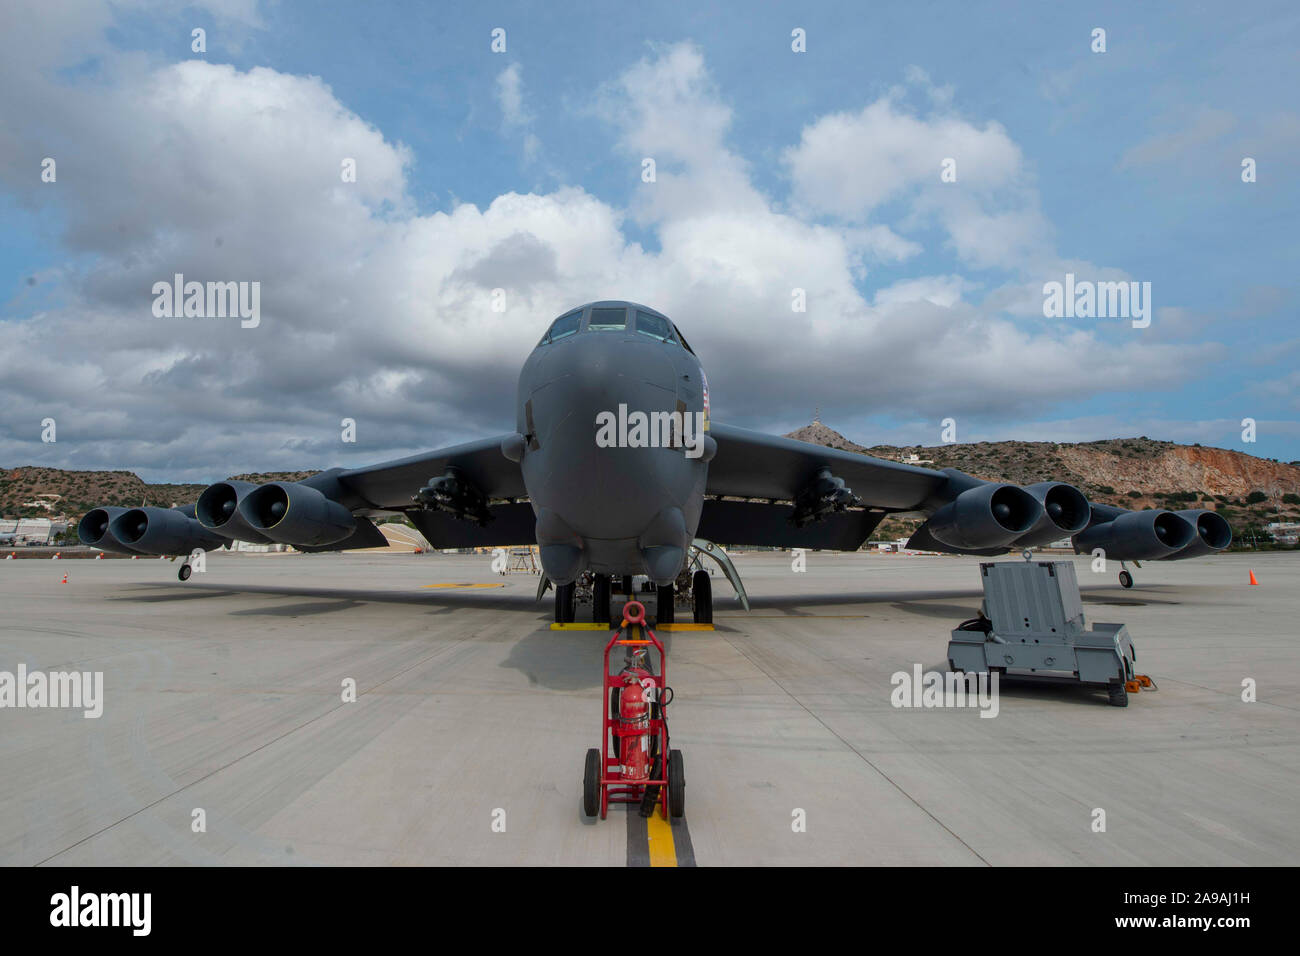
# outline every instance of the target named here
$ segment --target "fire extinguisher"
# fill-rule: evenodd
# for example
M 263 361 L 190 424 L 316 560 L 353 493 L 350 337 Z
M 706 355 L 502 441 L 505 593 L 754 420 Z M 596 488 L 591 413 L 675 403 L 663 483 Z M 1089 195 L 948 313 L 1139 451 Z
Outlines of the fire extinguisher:
M 632 732 L 622 737 L 620 746 L 624 777 L 630 780 L 644 780 L 650 778 L 651 760 L 650 706 L 653 693 L 653 682 L 644 680 L 651 677 L 650 672 L 640 665 L 644 662 L 644 651 L 637 650 L 636 654 L 621 671 L 625 684 L 619 695 L 619 717 L 622 730 Z

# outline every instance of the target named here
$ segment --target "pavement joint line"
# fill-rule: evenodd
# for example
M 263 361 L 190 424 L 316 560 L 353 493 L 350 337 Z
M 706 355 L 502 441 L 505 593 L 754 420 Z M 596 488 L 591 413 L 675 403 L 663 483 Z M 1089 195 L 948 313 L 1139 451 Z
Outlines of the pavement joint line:
M 1222 690 L 1165 675 L 1160 677 L 1161 680 L 1172 684 L 1178 684 L 1189 687 L 1194 687 L 1212 693 L 1235 699 L 1240 699 L 1240 691 L 1230 691 Z M 1271 700 L 1265 701 L 1256 699 L 1255 704 L 1261 703 L 1284 710 L 1293 712 L 1299 710 L 1300 708 L 1292 707 Z
M 987 867 L 993 865 L 958 835 L 865 755 L 834 730 L 789 690 L 765 668 L 724 635 L 723 640 L 753 666 L 759 670 L 793 701 L 828 732 L 869 766 L 900 793 L 956 840 Z
M 205 781 L 251 756 L 296 733 L 300 730 L 348 706 L 349 702 L 340 701 L 338 704 L 233 759 L 198 778 L 164 795 L 35 863 L 34 866 L 41 866 L 177 795 Z M 358 700 L 384 684 L 396 679 L 413 668 L 425 663 L 445 651 L 468 642 L 468 637 L 454 644 L 443 647 L 406 667 L 382 681 L 358 693 Z

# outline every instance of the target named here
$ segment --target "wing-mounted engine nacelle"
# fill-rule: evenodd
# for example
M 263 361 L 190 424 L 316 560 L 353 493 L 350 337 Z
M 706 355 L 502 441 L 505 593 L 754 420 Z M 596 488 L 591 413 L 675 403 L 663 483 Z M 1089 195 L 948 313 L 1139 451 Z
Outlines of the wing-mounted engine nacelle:
M 1168 556 L 1167 560 L 1178 560 L 1220 552 L 1228 547 L 1232 540 L 1232 532 L 1230 524 L 1220 515 L 1213 511 L 1204 509 L 1190 509 L 1174 512 L 1180 517 L 1191 523 L 1197 532 L 1190 544 L 1175 553 Z
M 1036 497 L 1018 486 L 1009 484 L 983 483 L 963 491 L 952 501 L 936 510 L 924 527 L 935 540 L 954 548 L 970 550 L 1006 547 L 1033 530 L 1044 514 L 1044 506 Z
M 112 531 L 112 521 L 130 509 L 109 506 L 95 508 L 87 512 L 78 523 L 78 538 L 84 544 L 108 552 L 133 555 L 141 552 L 126 545 L 115 537 Z
M 327 497 L 314 487 L 297 482 L 272 482 L 258 486 L 238 502 L 238 512 L 251 529 L 272 541 L 298 546 L 322 547 L 339 542 L 353 534 L 356 528 L 356 521 L 348 508 Z
M 153 507 L 143 507 L 126 510 L 111 521 L 109 529 L 115 538 L 134 552 L 155 555 L 187 555 L 197 549 L 214 550 L 226 544 L 228 539 L 213 533 L 179 510 Z
M 794 511 L 789 520 L 798 528 L 820 520 L 829 514 L 842 511 L 861 504 L 860 500 L 845 484 L 844 480 L 833 476 L 828 468 L 822 468 L 813 479 L 795 497 Z
M 1069 537 L 1085 529 L 1091 519 L 1091 506 L 1085 495 L 1072 485 L 1058 482 L 1042 482 L 1027 486 L 1023 489 L 1042 504 L 1042 515 L 1028 533 L 1015 540 L 1014 544 L 1019 547 L 1040 546 Z
M 432 479 L 413 496 L 412 500 L 429 509 L 448 512 L 458 519 L 472 521 L 483 527 L 492 519 L 486 494 L 458 468 L 449 467 L 442 476 Z
M 259 486 L 250 482 L 231 480 L 212 484 L 202 492 L 195 506 L 196 518 L 203 527 L 227 537 L 255 543 L 267 543 L 273 539 L 252 529 L 239 511 L 239 503 Z
M 1193 522 L 1177 513 L 1165 510 L 1125 511 L 1115 508 L 1119 513 L 1112 518 L 1105 511 L 1100 514 L 1108 520 L 1094 524 L 1073 537 L 1075 553 L 1090 553 L 1100 547 L 1107 558 L 1118 560 L 1151 560 L 1165 558 L 1182 550 L 1192 543 L 1198 534 Z M 1095 507 L 1094 512 L 1102 511 Z

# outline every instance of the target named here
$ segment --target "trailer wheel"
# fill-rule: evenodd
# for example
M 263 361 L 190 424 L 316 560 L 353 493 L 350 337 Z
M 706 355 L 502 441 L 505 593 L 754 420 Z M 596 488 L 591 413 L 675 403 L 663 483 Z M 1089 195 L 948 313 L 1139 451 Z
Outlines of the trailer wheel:
M 586 817 L 594 817 L 598 815 L 600 807 L 600 791 L 601 759 L 600 750 L 593 748 L 586 751 L 583 787 L 583 807 Z
M 684 814 L 685 789 L 684 770 L 684 763 L 680 750 L 672 749 L 669 755 L 667 775 L 668 783 L 668 807 L 670 816 L 674 818 L 681 818 Z
M 713 624 L 713 605 L 711 591 L 711 580 L 707 571 L 697 570 L 692 577 L 692 594 L 693 600 L 694 622 L 700 624 Z
M 611 690 L 610 719 L 617 721 L 619 714 L 621 692 L 621 688 L 615 687 Z M 611 727 L 612 753 L 621 763 L 622 758 L 621 753 L 621 740 L 614 727 Z
M 1108 685 L 1108 690 L 1109 702 L 1112 706 L 1121 707 L 1128 707 L 1128 693 L 1124 681 L 1120 680 L 1111 680 Z
M 181 566 L 178 572 L 178 577 L 180 581 L 187 581 L 190 577 L 192 573 L 192 568 L 188 563 Z

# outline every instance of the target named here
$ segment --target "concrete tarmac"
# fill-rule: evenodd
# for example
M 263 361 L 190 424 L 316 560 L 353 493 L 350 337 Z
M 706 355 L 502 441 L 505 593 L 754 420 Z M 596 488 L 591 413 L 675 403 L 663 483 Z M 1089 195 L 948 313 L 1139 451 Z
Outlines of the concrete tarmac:
M 0 864 L 356 864 L 619 865 L 646 862 L 645 843 L 666 835 L 618 807 L 597 823 L 581 816 L 582 755 L 598 743 L 600 632 L 550 630 L 550 600 L 535 604 L 536 577 L 492 574 L 487 555 L 215 555 L 186 584 L 176 580 L 177 564 L 161 561 L 0 561 L 0 670 L 103 672 L 103 715 L 94 720 L 73 709 L 0 708 Z M 701 865 L 1184 865 L 1295 864 L 1300 858 L 1300 632 L 1300 554 L 1230 555 L 1142 566 L 1131 591 L 1076 558 L 1088 620 L 1127 622 L 1140 666 L 1160 687 L 1114 709 L 1100 691 L 1002 682 L 995 719 L 973 710 L 892 707 L 893 674 L 946 669 L 948 631 L 980 606 L 977 559 L 808 553 L 806 573 L 792 572 L 790 554 L 736 554 L 754 609 L 742 612 L 723 577 L 714 576 L 717 630 L 667 634 L 673 743 L 686 757 L 686 824 L 670 828 L 676 860 Z M 1255 683 L 1256 701 L 1243 702 L 1243 681 Z M 355 682 L 356 702 L 343 700 L 348 680 Z

